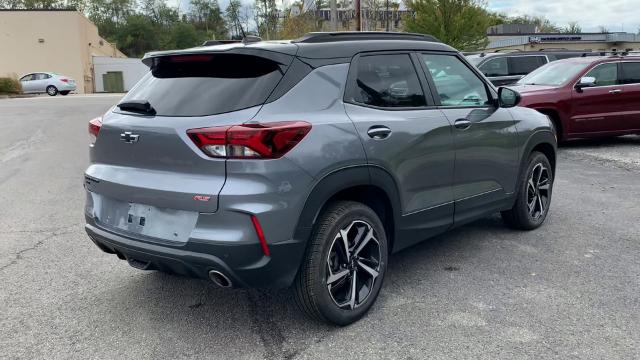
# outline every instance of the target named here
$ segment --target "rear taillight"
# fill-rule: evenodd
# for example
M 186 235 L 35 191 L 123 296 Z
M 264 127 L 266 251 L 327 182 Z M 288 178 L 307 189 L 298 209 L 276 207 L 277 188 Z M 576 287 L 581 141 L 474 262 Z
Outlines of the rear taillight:
M 69 80 L 65 78 L 60 78 L 59 80 L 65 83 L 68 83 Z
M 89 121 L 88 128 L 90 143 L 91 147 L 94 144 L 97 139 L 99 133 L 102 125 L 102 118 L 98 117 L 100 118 L 95 118 Z
M 311 124 L 303 121 L 280 122 L 249 124 L 230 126 L 193 129 L 187 131 L 188 135 L 199 148 L 207 155 L 211 157 L 250 159 L 274 159 L 283 156 L 301 141 L 311 129 Z

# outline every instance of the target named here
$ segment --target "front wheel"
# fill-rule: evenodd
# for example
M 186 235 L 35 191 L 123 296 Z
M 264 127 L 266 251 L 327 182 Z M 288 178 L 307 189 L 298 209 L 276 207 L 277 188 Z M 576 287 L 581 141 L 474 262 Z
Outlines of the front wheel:
M 51 85 L 46 88 L 46 93 L 50 96 L 56 96 L 58 94 L 58 90 L 55 86 Z
M 514 205 L 511 209 L 501 213 L 502 217 L 506 224 L 513 228 L 525 230 L 531 230 L 541 226 L 547 216 L 551 200 L 553 184 L 553 177 L 552 168 L 549 161 L 545 155 L 539 152 L 533 152 L 529 158 L 528 165 L 518 187 L 518 191 L 516 201 Z
M 293 288 L 294 298 L 299 308 L 311 318 L 342 326 L 352 323 L 363 317 L 376 300 L 381 288 L 387 265 L 387 240 L 383 224 L 372 209 L 361 203 L 350 201 L 340 201 L 332 204 L 322 213 L 311 237 L 303 264 L 295 280 Z

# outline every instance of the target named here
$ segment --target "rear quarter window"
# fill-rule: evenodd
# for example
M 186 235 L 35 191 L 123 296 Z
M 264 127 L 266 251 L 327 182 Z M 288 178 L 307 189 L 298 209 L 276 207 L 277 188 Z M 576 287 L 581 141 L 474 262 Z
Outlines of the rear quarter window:
M 148 101 L 155 110 L 157 116 L 205 116 L 235 111 L 263 104 L 282 78 L 288 64 L 281 64 L 259 56 L 240 54 L 198 54 L 171 56 L 160 58 L 149 73 L 123 98 L 122 102 L 136 100 Z
M 517 57 L 509 57 L 509 75 L 525 75 L 531 72 L 546 63 L 546 58 L 543 56 L 521 56 Z

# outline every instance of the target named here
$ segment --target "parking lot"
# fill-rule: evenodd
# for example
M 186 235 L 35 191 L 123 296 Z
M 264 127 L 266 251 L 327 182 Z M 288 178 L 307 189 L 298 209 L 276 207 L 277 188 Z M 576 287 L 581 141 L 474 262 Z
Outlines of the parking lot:
M 634 359 L 640 356 L 640 136 L 572 142 L 561 148 L 551 210 L 545 226 L 529 233 L 506 229 L 497 215 L 450 232 L 392 256 L 381 296 L 367 317 L 349 327 L 337 328 L 311 322 L 296 310 L 287 291 L 229 290 L 216 288 L 212 283 L 133 269 L 114 256 L 103 253 L 91 243 L 83 229 L 83 172 L 87 165 L 87 121 L 109 109 L 120 98 L 110 95 L 0 99 L 0 358 L 95 359 L 124 358 L 317 359 L 333 358 L 454 359 Z

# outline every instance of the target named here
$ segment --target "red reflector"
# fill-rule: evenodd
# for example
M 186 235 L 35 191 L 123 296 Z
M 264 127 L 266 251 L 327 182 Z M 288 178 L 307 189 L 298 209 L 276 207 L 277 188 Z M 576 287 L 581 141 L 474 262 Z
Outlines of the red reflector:
M 99 134 L 102 124 L 102 119 L 100 118 L 95 118 L 91 120 L 90 119 L 88 126 L 88 130 L 91 144 L 95 143 L 96 140 Z
M 258 219 L 255 215 L 251 215 L 251 220 L 255 229 L 257 235 L 259 239 L 264 255 L 268 257 L 270 256 L 270 251 L 264 235 L 264 233 Z
M 311 129 L 311 124 L 303 121 L 288 121 L 282 122 L 247 124 L 232 126 L 216 127 L 193 129 L 186 131 L 190 137 L 199 148 L 209 156 L 217 157 L 247 159 L 251 158 L 258 159 L 273 159 L 280 158 L 300 142 L 308 133 Z

